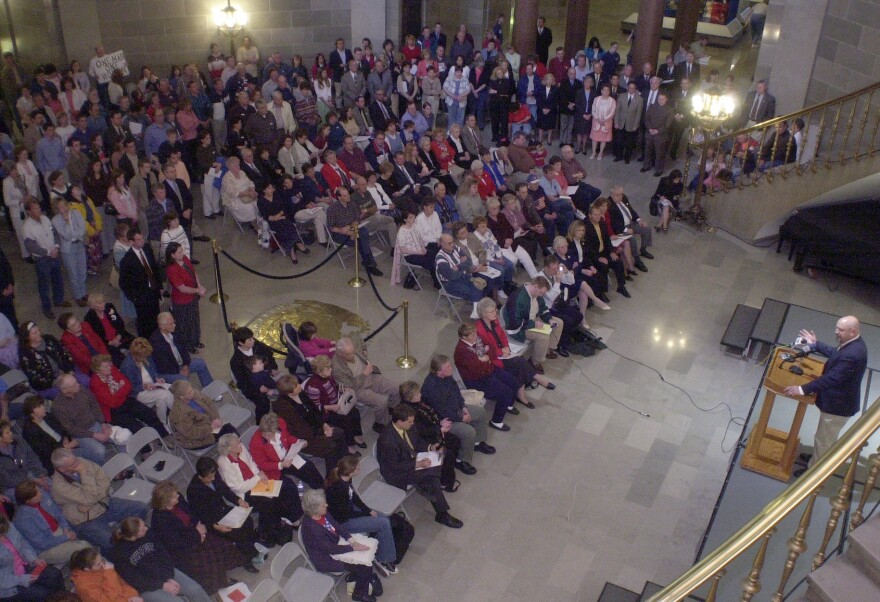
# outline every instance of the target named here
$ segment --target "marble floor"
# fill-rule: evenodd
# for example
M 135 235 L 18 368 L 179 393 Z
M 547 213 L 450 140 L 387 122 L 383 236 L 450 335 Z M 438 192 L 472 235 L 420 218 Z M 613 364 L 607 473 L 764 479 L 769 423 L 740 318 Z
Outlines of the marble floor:
M 533 395 L 538 408 L 509 419 L 510 433 L 490 432 L 490 442 L 498 448 L 496 456 L 477 455 L 475 476 L 461 476 L 462 488 L 449 496 L 453 514 L 465 521 L 463 530 L 451 530 L 435 524 L 428 504 L 416 495 L 406 504 L 416 525 L 416 537 L 399 574 L 386 580 L 386 600 L 415 601 L 451 597 L 465 601 L 518 600 L 595 600 L 607 580 L 637 591 L 648 580 L 666 584 L 691 563 L 716 499 L 739 428 L 731 425 L 731 417 L 745 417 L 761 374 L 760 366 L 723 355 L 718 343 L 737 302 L 759 307 L 766 296 L 839 315 L 852 313 L 869 322 L 880 323 L 876 288 L 851 280 L 814 280 L 793 272 L 785 254 L 746 245 L 719 232 L 698 232 L 675 222 L 667 235 L 656 235 L 648 272 L 629 285 L 632 300 L 611 294 L 612 311 L 588 315 L 589 322 L 603 335 L 610 348 L 591 358 L 562 358 L 545 363 L 558 388 Z M 334 261 L 304 279 L 277 281 L 256 278 L 224 260 L 221 264 L 230 320 L 243 325 L 271 307 L 299 298 L 333 303 L 358 314 L 375 329 L 387 316 L 369 288 L 352 289 L 345 285 L 351 274 Z M 370 343 L 370 357 L 392 380 L 423 380 L 432 352 L 452 352 L 458 324 L 442 313 L 433 317 L 435 290 L 410 291 L 390 286 L 387 276 L 376 281 L 381 294 L 392 306 L 407 298 L 410 303 L 410 348 L 419 365 L 409 370 L 398 369 L 393 360 L 402 353 L 403 324 L 400 317 Z M 583 160 L 591 183 L 605 191 L 621 182 L 638 210 L 648 219 L 647 202 L 658 180 L 638 172 L 638 165 Z M 290 263 L 278 254 L 269 259 L 250 235 L 241 234 L 231 223 L 202 220 L 203 229 L 239 260 L 272 274 L 293 274 Z M 202 301 L 204 356 L 217 378 L 227 379 L 230 344 L 218 306 Z M 38 314 L 34 268 L 18 260 L 11 235 L 5 231 L 0 243 L 12 262 L 17 279 L 19 318 L 36 320 L 46 332 L 57 333 L 57 326 Z M 211 293 L 214 289 L 209 245 L 195 242 L 200 276 Z M 316 264 L 324 254 L 317 246 L 296 269 L 300 272 Z M 654 368 L 689 395 L 661 382 L 658 375 L 628 358 Z M 95 278 L 88 286 L 116 298 L 114 291 Z M 386 252 L 379 260 L 380 269 L 390 274 L 390 259 Z M 235 576 L 254 584 L 254 577 L 240 570 Z

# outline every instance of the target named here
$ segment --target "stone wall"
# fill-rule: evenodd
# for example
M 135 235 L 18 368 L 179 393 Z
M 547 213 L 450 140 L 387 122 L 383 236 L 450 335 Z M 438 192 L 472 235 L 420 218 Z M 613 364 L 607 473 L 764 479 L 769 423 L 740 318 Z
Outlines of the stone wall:
M 7 0 L 11 19 L 13 26 L 18 54 L 22 59 L 22 64 L 29 68 L 46 63 L 54 63 L 60 70 L 65 66 L 67 59 L 61 37 L 58 32 L 57 14 L 51 0 Z M 12 50 L 11 45 L 4 40 L 3 50 Z M 7 16 L 4 10 L 0 15 L 0 20 L 6 20 Z M 8 29 L 4 26 L 4 38 Z

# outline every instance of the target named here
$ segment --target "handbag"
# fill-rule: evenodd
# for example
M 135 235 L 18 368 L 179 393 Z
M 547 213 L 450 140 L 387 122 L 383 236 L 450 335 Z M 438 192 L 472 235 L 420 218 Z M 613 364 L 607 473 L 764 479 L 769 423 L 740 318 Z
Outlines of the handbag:
M 105 215 L 115 217 L 119 215 L 118 211 L 115 207 L 111 202 L 107 201 L 103 205 Z
M 355 404 L 355 392 L 350 389 L 343 389 L 340 393 L 337 403 L 339 407 L 336 412 L 339 415 L 344 416 L 348 415 Z
M 650 215 L 655 216 L 659 216 L 659 198 L 656 194 L 650 199 L 649 206 L 649 211 Z

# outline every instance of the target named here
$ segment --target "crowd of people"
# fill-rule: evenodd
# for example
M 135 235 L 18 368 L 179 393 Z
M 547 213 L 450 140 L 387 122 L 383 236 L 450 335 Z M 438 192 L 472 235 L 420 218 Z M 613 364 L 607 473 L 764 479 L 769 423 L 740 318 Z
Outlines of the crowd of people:
M 7 257 L 0 252 L 0 359 L 5 370 L 20 369 L 28 379 L 0 396 L 0 599 L 43 600 L 65 589 L 64 569 L 82 600 L 206 600 L 229 582 L 225 571 L 237 567 L 256 573 L 270 547 L 290 541 L 297 528 L 318 571 L 351 573 L 355 600 L 374 600 L 406 551 L 412 528 L 403 517 L 379 515 L 361 500 L 353 483 L 365 442 L 361 413 L 370 413 L 381 477 L 393 487 L 414 488 L 432 504 L 439 525 L 462 528 L 445 497 L 461 487 L 457 474 L 474 475 L 473 453 L 495 454 L 487 431 L 509 432 L 508 418 L 535 406 L 526 392 L 537 387 L 554 390 L 543 363 L 572 354 L 590 355 L 604 346 L 587 323 L 588 308 L 610 311 L 610 273 L 620 296 L 630 298 L 627 282 L 647 269 L 653 233 L 667 231 L 685 184 L 678 169 L 661 178 L 653 200 L 659 221 L 655 226 L 639 215 L 619 184 L 604 193 L 589 183 L 586 164 L 607 154 L 659 177 L 687 144 L 692 92 L 720 87 L 717 71 L 700 80 L 700 41 L 668 57 L 666 64 L 635 66 L 595 38 L 572 58 L 560 46 L 551 58 L 552 33 L 541 18 L 536 48 L 521 55 L 503 36 L 499 18 L 478 45 L 464 25 L 449 39 L 440 24 L 375 49 L 367 38 L 351 51 L 342 38 L 308 67 L 301 56 L 272 53 L 265 62 L 249 36 L 233 57 L 212 44 L 206 68 L 192 62 L 161 78 L 148 65 L 130 82 L 118 71 L 107 83 L 93 79 L 105 49 L 99 45 L 86 72 L 75 60 L 63 71 L 46 64 L 29 73 L 7 52 L 0 77 L 7 113 L 0 112 L 0 170 L 3 198 L 22 260 L 34 267 L 42 314 L 57 324 L 57 336 L 16 315 L 16 284 Z M 382 276 L 371 243 L 384 236 L 392 250 L 391 283 L 419 287 L 414 267 L 428 271 L 435 287 L 474 306 L 450 355 L 434 354 L 425 382 L 394 382 L 379 372 L 356 341 L 321 339 L 314 323 L 299 324 L 299 343 L 311 366 L 306 375 L 288 375 L 247 327 L 234 330 L 230 369 L 242 394 L 253 404 L 258 432 L 247 442 L 221 418 L 215 401 L 201 392 L 214 378 L 202 358 L 199 304 L 206 291 L 196 274 L 198 243 L 207 241 L 195 220 L 199 196 L 206 221 L 229 213 L 245 233 L 251 227 L 265 246 L 278 247 L 295 265 L 311 244 L 359 245 L 361 261 L 372 276 Z M 145 427 L 154 429 L 167 449 L 217 450 L 217 458 L 200 457 L 185 493 L 169 481 L 156 482 L 150 506 L 111 496 L 114 476 L 101 468 L 119 444 Z M 715 185 L 728 167 L 736 175 L 793 161 L 801 146 L 801 122 L 792 135 L 783 123 L 763 147 L 747 136 L 711 158 L 692 186 Z M 746 100 L 738 123 L 758 123 L 774 116 L 775 101 L 762 81 Z M 352 532 L 372 533 L 379 541 L 373 567 L 342 563 L 333 556 L 364 547 L 347 539 Z M 220 523 L 233 505 L 258 511 L 236 529 Z M 119 295 L 119 308 L 103 296 L 102 268 L 111 254 L 109 284 Z M 282 483 L 276 498 L 253 495 L 253 488 L 270 480 Z M 304 440 L 307 458 L 287 459 L 289 449 Z

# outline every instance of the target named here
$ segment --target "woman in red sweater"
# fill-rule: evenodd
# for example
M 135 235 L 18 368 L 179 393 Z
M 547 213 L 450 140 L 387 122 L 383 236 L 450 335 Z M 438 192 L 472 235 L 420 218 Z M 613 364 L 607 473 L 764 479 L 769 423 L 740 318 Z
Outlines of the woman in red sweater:
M 166 273 L 171 289 L 172 314 L 176 324 L 175 338 L 191 353 L 196 353 L 205 346 L 200 341 L 201 332 L 200 325 L 199 301 L 205 294 L 205 288 L 201 285 L 191 261 L 186 255 L 184 247 L 175 242 L 170 242 L 166 249 Z
M 101 407 L 105 420 L 111 424 L 125 428 L 134 433 L 146 426 L 152 427 L 163 437 L 168 437 L 170 433 L 161 422 L 154 411 L 135 399 L 130 397 L 132 386 L 130 382 L 112 363 L 111 357 L 106 354 L 100 354 L 93 357 L 91 361 L 92 376 L 90 383 L 90 389 Z
M 71 355 L 77 367 L 83 374 L 90 375 L 92 358 L 99 354 L 108 354 L 108 350 L 105 344 L 89 324 L 81 321 L 73 314 L 68 311 L 59 316 L 57 323 L 63 330 L 61 342 Z
M 291 475 L 302 481 L 313 489 L 319 489 L 323 487 L 324 478 L 313 463 L 299 456 L 291 460 L 283 460 L 291 447 L 299 442 L 297 438 L 290 434 L 285 421 L 273 412 L 269 412 L 260 419 L 259 430 L 252 438 L 249 445 L 249 450 L 254 461 L 269 479 L 278 480 L 284 475 Z M 304 462 L 301 466 L 297 467 L 295 463 Z

